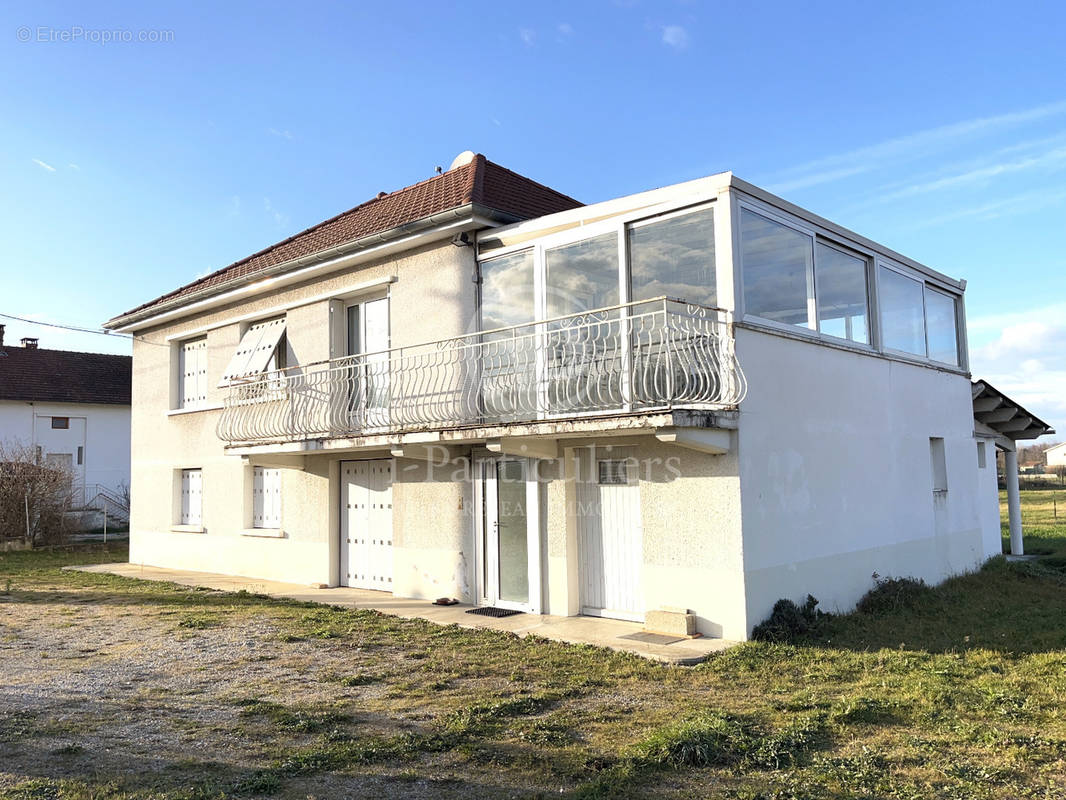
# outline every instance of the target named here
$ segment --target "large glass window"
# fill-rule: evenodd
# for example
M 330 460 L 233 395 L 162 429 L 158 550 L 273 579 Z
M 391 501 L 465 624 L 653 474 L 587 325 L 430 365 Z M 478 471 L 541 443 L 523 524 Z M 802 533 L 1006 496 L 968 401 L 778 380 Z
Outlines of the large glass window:
M 716 306 L 715 252 L 713 208 L 706 209 L 632 226 L 627 230 L 632 292 L 632 300 L 637 301 L 666 296 L 709 306 Z
M 925 331 L 923 307 L 923 284 L 884 267 L 880 268 L 880 297 L 883 345 L 888 348 L 922 356 L 926 355 Z
M 956 315 L 955 300 L 950 296 L 927 287 L 925 291 L 925 305 L 929 358 L 937 361 L 958 366 L 958 351 L 956 329 Z
M 618 237 L 613 232 L 546 251 L 547 314 L 550 318 L 619 304 Z
M 781 323 L 810 327 L 808 308 L 808 277 L 812 267 L 813 250 L 811 237 L 746 209 L 741 209 L 741 236 L 745 313 Z
M 482 331 L 528 323 L 536 318 L 534 290 L 534 262 L 532 249 L 482 262 L 480 266 L 481 272 L 481 301 Z
M 868 343 L 867 316 L 867 260 L 819 242 L 816 247 L 815 274 L 819 330 L 823 333 L 861 343 Z

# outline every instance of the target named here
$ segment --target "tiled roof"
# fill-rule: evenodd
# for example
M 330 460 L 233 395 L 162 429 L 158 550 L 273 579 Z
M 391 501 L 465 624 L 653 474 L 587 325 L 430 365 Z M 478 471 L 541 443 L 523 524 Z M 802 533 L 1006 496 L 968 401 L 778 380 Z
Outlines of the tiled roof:
M 130 405 L 131 400 L 132 360 L 129 356 L 54 350 L 2 345 L 0 349 L 0 400 Z
M 124 317 L 182 297 L 259 273 L 272 267 L 406 224 L 473 203 L 512 217 L 514 221 L 533 218 L 582 206 L 580 202 L 490 161 L 478 153 L 467 163 L 414 185 L 389 193 L 385 193 L 254 254 L 120 315 Z

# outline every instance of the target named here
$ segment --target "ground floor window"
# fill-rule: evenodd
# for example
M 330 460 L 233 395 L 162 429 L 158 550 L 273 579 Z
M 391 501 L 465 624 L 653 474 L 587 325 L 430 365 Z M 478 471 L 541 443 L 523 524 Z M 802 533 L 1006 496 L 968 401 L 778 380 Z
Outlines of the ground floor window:
M 185 525 L 198 526 L 202 524 L 202 471 L 198 469 L 183 469 L 181 475 L 181 503 L 180 524 Z
M 281 470 L 262 467 L 253 467 L 253 528 L 277 529 L 281 527 Z

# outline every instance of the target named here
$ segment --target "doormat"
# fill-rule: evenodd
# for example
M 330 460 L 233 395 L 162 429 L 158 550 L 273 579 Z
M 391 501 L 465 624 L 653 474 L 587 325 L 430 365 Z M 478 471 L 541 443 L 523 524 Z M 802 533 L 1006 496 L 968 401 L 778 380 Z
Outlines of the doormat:
M 465 613 L 485 616 L 496 618 L 502 618 L 525 613 L 517 610 L 484 606 L 486 607 L 479 607 L 467 610 Z
M 618 638 L 659 645 L 666 645 L 685 640 L 685 637 L 674 637 L 669 635 L 645 632 L 640 632 L 631 634 L 619 636 Z

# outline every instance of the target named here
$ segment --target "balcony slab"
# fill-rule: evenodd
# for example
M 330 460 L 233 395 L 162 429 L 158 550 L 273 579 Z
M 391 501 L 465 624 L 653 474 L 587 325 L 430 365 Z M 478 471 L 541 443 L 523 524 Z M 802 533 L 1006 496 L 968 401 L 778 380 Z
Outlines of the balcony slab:
M 663 429 L 696 429 L 729 431 L 737 428 L 737 412 L 732 409 L 679 409 L 648 412 L 637 412 L 608 416 L 590 416 L 488 425 L 394 432 L 373 433 L 357 436 L 227 444 L 224 450 L 231 455 L 251 455 L 265 453 L 286 453 L 301 454 L 385 450 L 402 450 L 405 445 L 461 445 L 483 444 L 506 439 L 514 443 L 528 438 L 532 446 L 537 440 L 554 441 L 562 439 L 601 436 L 651 435 Z

